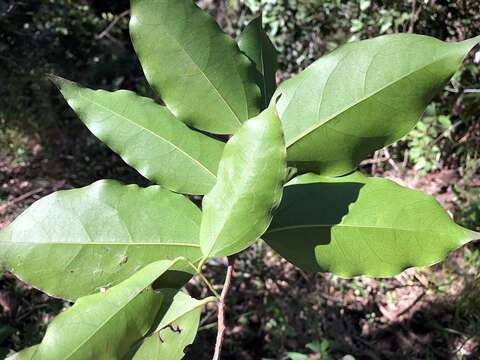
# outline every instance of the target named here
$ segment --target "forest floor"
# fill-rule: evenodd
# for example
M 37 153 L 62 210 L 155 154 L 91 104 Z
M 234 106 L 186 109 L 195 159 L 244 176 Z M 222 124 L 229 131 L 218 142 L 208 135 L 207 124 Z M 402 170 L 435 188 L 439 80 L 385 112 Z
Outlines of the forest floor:
M 478 276 L 480 253 L 478 243 L 453 252 L 446 261 L 431 268 L 406 271 L 392 279 L 377 280 L 362 277 L 346 280 L 327 274 L 307 274 L 275 255 L 267 245 L 260 242 L 236 258 L 232 293 L 228 299 L 227 330 L 224 354 L 224 359 L 338 359 L 347 354 L 353 355 L 358 359 L 480 359 L 480 284 Z M 7 156 L 0 157 L 0 228 L 5 226 L 34 201 L 56 190 L 82 186 L 104 177 L 145 184 L 145 180 L 125 165 L 113 154 L 96 144 L 92 151 L 99 156 L 93 158 L 81 143 L 74 146 L 66 140 L 57 137 L 48 151 L 42 148 L 39 141 L 31 140 L 25 144 L 28 155 L 20 160 Z M 8 272 L 0 276 L 0 357 L 9 350 L 17 351 L 40 341 L 48 323 L 68 303 L 51 298 L 17 279 Z M 454 195 L 450 189 L 460 179 L 455 171 L 447 170 L 420 178 L 410 171 L 401 175 L 392 170 L 382 175 L 408 186 L 422 189 L 432 194 L 451 212 L 455 212 Z M 210 359 L 216 332 L 215 306 L 206 308 L 197 340 L 188 353 L 194 359 Z M 206 274 L 217 284 L 222 284 L 225 264 L 211 261 Z M 192 296 L 205 296 L 204 290 L 194 281 L 188 286 Z

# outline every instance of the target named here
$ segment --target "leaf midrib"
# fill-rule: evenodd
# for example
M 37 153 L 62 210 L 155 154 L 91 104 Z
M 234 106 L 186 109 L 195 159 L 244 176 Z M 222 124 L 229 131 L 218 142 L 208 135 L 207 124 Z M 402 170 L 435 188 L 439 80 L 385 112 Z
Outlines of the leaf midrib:
M 66 358 L 67 359 L 71 358 L 74 354 L 81 350 L 82 346 L 89 342 L 108 322 L 114 318 L 130 304 L 147 288 L 152 285 L 150 281 L 146 286 L 142 286 L 141 288 L 136 291 L 134 296 L 129 296 L 126 300 L 126 302 L 122 305 L 102 322 L 96 329 L 94 332 L 93 332 L 85 339 L 72 351 L 70 353 Z M 178 261 L 173 261 L 170 266 L 165 269 L 161 274 L 157 276 L 157 278 L 167 271 L 170 268 Z
M 222 220 L 220 228 L 216 232 L 216 236 L 208 248 L 208 251 L 204 254 L 206 258 L 210 257 L 218 239 L 222 234 L 226 225 L 230 221 L 231 215 L 236 205 L 239 198 L 241 198 L 242 188 L 246 187 L 249 182 L 243 182 L 235 188 L 232 197 L 235 201 L 228 201 L 223 213 Z M 248 154 L 248 158 L 245 162 L 247 165 L 241 170 L 248 174 L 244 178 L 251 176 L 251 171 L 246 171 L 252 167 L 255 167 L 255 162 L 250 161 L 254 156 L 258 148 L 262 148 L 262 142 L 265 131 L 263 128 L 261 136 L 258 136 L 257 140 L 254 144 L 254 146 L 249 148 Z M 217 250 L 219 252 L 231 246 L 233 246 L 237 243 L 233 244 L 229 244 Z M 242 146 L 241 150 L 244 150 Z M 215 188 L 211 191 L 215 190 Z
M 322 126 L 338 117 L 343 113 L 360 104 L 366 101 L 399 82 L 418 72 L 419 72 L 431 66 L 443 61 L 452 55 L 450 54 L 445 56 L 439 58 L 439 59 L 425 65 L 410 72 L 395 80 L 390 82 L 371 93 L 363 97 L 358 100 L 326 118 L 324 121 L 315 124 L 297 136 L 287 143 L 287 148 L 289 148 L 302 139 Z M 326 89 L 322 89 L 322 93 Z
M 225 105 L 227 109 L 231 112 L 240 126 L 242 122 L 237 114 L 232 107 L 222 95 L 215 85 L 213 84 L 205 73 L 200 66 L 196 63 L 191 55 L 182 45 L 168 30 L 169 29 L 164 29 L 163 33 L 175 42 L 178 46 L 187 56 L 190 60 L 193 65 L 197 68 L 199 72 L 206 80 L 211 86 Z M 160 24 L 145 24 L 143 25 L 152 26 L 157 26 Z M 244 103 L 247 103 L 246 98 Z M 138 19 L 139 23 L 142 23 L 139 21 Z
M 65 359 L 69 359 L 73 356 L 79 351 L 80 351 L 82 347 L 90 341 L 93 337 L 97 335 L 99 331 L 101 331 L 104 326 L 114 318 L 125 308 L 134 300 L 138 297 L 139 293 L 140 295 L 146 287 L 143 287 L 141 290 L 136 292 L 134 297 L 129 297 L 125 303 L 118 309 L 112 314 L 105 319 L 95 330 L 95 331 L 91 333 L 72 351 L 67 355 Z M 147 287 L 150 286 L 149 284 Z
M 411 232 L 422 233 L 426 233 L 445 234 L 442 232 L 436 232 L 425 230 L 418 230 L 412 229 L 398 228 L 383 226 L 377 226 L 345 224 L 308 224 L 304 225 L 297 225 L 277 228 L 267 231 L 266 234 L 279 232 L 284 231 L 300 229 L 317 228 L 331 228 L 338 227 L 351 228 L 370 229 L 379 230 L 398 231 Z
M 203 164 L 188 153 L 170 141 L 149 129 L 130 119 L 122 114 L 107 107 L 83 95 L 81 91 L 78 91 L 78 95 L 85 100 L 88 101 L 94 105 L 99 107 L 108 112 L 125 120 L 131 124 L 151 134 L 155 137 L 168 144 L 179 151 L 181 153 L 185 155 L 189 159 L 193 162 L 197 164 L 206 171 L 209 176 L 213 177 L 214 181 L 216 179 L 216 175 L 211 171 Z

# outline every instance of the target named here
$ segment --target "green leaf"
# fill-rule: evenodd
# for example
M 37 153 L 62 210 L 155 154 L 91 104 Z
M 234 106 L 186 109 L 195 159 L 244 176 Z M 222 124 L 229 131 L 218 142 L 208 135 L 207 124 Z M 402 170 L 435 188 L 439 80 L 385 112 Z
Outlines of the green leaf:
M 44 338 L 35 354 L 35 359 L 89 359 L 101 357 L 103 359 L 122 359 L 136 342 L 148 333 L 155 321 L 164 299 L 162 277 L 177 262 L 182 260 L 178 259 L 173 261 L 159 261 L 148 265 L 128 279 L 106 291 L 80 298 L 73 306 L 56 317 L 48 328 Z
M 289 162 L 301 171 L 310 171 L 327 175 L 343 175 L 355 169 L 358 163 L 372 152 L 398 140 L 411 130 L 432 98 L 446 83 L 458 69 L 469 50 L 480 41 L 480 37 L 459 43 L 446 43 L 430 37 L 410 34 L 395 34 L 347 44 L 318 60 L 298 75 L 282 83 L 275 94 L 274 99 L 281 95 L 277 105 L 278 113 L 284 128 Z
M 480 234 L 463 228 L 454 223 L 434 198 L 421 192 L 402 187 L 391 181 L 379 178 L 367 178 L 357 172 L 344 177 L 330 178 L 308 173 L 293 180 L 285 187 L 283 199 L 268 231 L 263 237 L 278 253 L 296 265 L 308 271 L 326 271 L 345 277 L 360 275 L 383 277 L 393 276 L 410 267 L 427 266 L 439 262 L 451 251 L 472 240 L 480 238 Z
M 241 34 L 239 40 L 239 47 L 256 66 L 258 74 L 257 82 L 262 92 L 263 108 L 267 108 L 270 100 L 276 88 L 276 72 L 278 68 L 277 53 L 275 48 L 262 26 L 262 17 L 260 16 L 250 22 Z
M 280 122 L 272 106 L 256 117 L 247 121 L 229 141 L 226 146 L 219 166 L 217 182 L 211 192 L 206 195 L 203 200 L 203 213 L 200 234 L 200 242 L 202 251 L 205 256 L 228 256 L 243 250 L 249 246 L 262 235 L 269 225 L 272 217 L 272 212 L 277 206 L 281 198 L 283 183 L 286 173 L 284 141 Z
M 289 352 L 285 355 L 287 356 L 283 359 L 296 360 L 308 360 L 309 358 L 309 356 L 301 353 L 295 352 Z
M 171 260 L 183 255 L 194 263 L 200 259 L 199 233 L 201 213 L 197 207 L 182 195 L 175 194 L 156 186 L 141 188 L 135 185 L 125 186 L 115 181 L 103 180 L 81 189 L 62 191 L 50 195 L 36 202 L 0 234 L 0 263 L 27 282 L 54 296 L 70 299 L 89 294 L 102 287 L 108 287 L 126 279 L 139 269 L 156 260 Z
M 132 14 L 130 24 L 130 32 L 132 41 L 145 73 L 146 78 L 168 107 L 177 118 L 189 125 L 212 133 L 227 134 L 232 133 L 247 119 L 258 114 L 261 100 L 260 90 L 255 83 L 254 66 L 240 51 L 236 43 L 229 36 L 222 32 L 216 22 L 189 0 L 131 0 Z
M 33 360 L 35 355 L 38 348 L 38 345 L 36 345 L 25 349 L 6 358 L 6 360 Z
M 95 135 L 123 158 L 125 162 L 132 166 L 148 179 L 173 191 L 191 194 L 205 194 L 212 188 L 216 180 L 216 172 L 224 144 L 198 132 L 191 130 L 184 124 L 178 120 L 164 107 L 147 98 L 141 97 L 130 91 L 109 92 L 101 90 L 96 91 L 82 87 L 70 81 L 52 76 L 51 78 L 59 88 L 68 103 L 90 130 Z
M 208 298 L 201 300 L 194 299 L 182 292 L 176 292 L 170 305 L 165 303 L 166 309 L 159 312 L 163 314 L 160 323 L 154 333 L 145 338 L 139 346 L 133 357 L 134 360 L 177 360 L 184 358 L 184 349 L 194 341 L 198 328 L 202 307 L 216 298 Z

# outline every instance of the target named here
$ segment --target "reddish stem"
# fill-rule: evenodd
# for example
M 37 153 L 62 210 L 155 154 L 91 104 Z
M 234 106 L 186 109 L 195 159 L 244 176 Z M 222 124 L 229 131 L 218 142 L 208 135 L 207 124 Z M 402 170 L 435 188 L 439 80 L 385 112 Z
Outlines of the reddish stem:
M 216 342 L 215 347 L 215 352 L 212 360 L 219 360 L 220 358 L 224 336 L 226 328 L 225 323 L 225 300 L 228 294 L 230 288 L 231 280 L 233 272 L 233 267 L 234 261 L 230 256 L 228 259 L 228 266 L 225 280 L 218 304 L 218 326 Z

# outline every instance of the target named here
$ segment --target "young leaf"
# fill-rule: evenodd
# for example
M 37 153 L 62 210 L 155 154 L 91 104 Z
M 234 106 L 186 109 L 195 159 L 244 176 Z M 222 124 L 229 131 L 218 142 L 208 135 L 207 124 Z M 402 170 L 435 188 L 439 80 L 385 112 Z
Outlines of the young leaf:
M 205 256 L 228 256 L 243 250 L 249 246 L 262 235 L 270 223 L 272 216 L 272 212 L 277 206 L 281 198 L 283 183 L 286 173 L 284 140 L 280 122 L 272 106 L 256 117 L 247 121 L 229 141 L 225 147 L 219 167 L 217 182 L 211 192 L 206 195 L 203 200 L 203 213 L 200 234 L 200 242 L 202 251 Z
M 148 265 L 128 279 L 106 291 L 80 298 L 73 306 L 57 316 L 48 328 L 43 340 L 38 347 L 34 357 L 36 360 L 51 359 L 91 359 L 95 358 L 110 359 L 123 359 L 128 353 L 131 347 L 149 331 L 155 321 L 157 315 L 161 308 L 164 297 L 161 287 L 162 276 L 176 263 L 182 259 L 171 261 L 159 261 Z M 155 281 L 155 287 L 155 291 L 152 285 Z M 181 286 L 181 278 L 178 285 Z
M 115 181 L 103 180 L 81 189 L 62 191 L 50 195 L 36 202 L 0 234 L 0 263 L 25 281 L 57 297 L 72 299 L 89 294 L 102 287 L 108 287 L 126 279 L 139 269 L 156 260 L 170 260 L 182 256 L 194 262 L 200 260 L 199 232 L 201 212 L 194 204 L 184 197 L 156 186 L 141 188 L 135 185 L 125 186 Z M 190 270 L 186 267 L 178 270 Z
M 148 179 L 173 191 L 191 194 L 206 194 L 213 186 L 216 179 L 216 172 L 224 144 L 198 132 L 191 130 L 184 124 L 178 120 L 164 107 L 157 104 L 150 99 L 138 96 L 130 91 L 107 92 L 102 90 L 94 91 L 58 77 L 51 78 L 59 88 L 68 103 L 90 130 L 128 163 Z
M 199 8 L 190 0 L 131 0 L 132 14 L 130 24 L 130 30 L 132 41 L 145 73 L 146 78 L 175 116 L 189 125 L 212 133 L 227 134 L 232 133 L 247 119 L 258 114 L 261 98 L 259 89 L 255 82 L 254 67 L 240 51 L 234 40 L 222 32 L 216 22 Z
M 346 277 L 361 275 L 384 277 L 396 275 L 408 267 L 427 266 L 440 261 L 451 251 L 472 240 L 480 238 L 480 234 L 463 228 L 454 223 L 434 198 L 421 192 L 402 187 L 389 180 L 378 178 L 367 178 L 357 172 L 347 176 L 334 178 L 325 177 L 312 174 L 306 174 L 293 180 L 285 187 L 283 199 L 269 230 L 263 237 L 278 253 L 296 265 L 306 270 L 331 272 Z
M 160 312 L 162 315 L 161 321 L 156 330 L 142 341 L 132 358 L 134 360 L 181 360 L 184 356 L 184 349 L 194 341 L 198 328 L 202 307 L 207 303 L 212 301 L 212 298 L 197 300 L 192 298 L 186 294 L 181 292 L 176 292 L 171 303 L 164 302 L 166 309 Z
M 357 164 L 370 153 L 401 138 L 413 127 L 432 98 L 446 83 L 458 69 L 469 50 L 480 41 L 480 37 L 459 43 L 446 43 L 430 37 L 410 34 L 385 35 L 374 39 L 346 44 L 315 62 L 300 74 L 285 82 L 278 88 L 275 96 L 282 94 L 277 105 L 278 113 L 284 128 L 289 161 L 301 171 L 311 171 L 328 175 L 343 175 L 356 168 Z
M 262 92 L 263 108 L 267 108 L 271 98 L 276 88 L 276 72 L 278 68 L 277 53 L 275 48 L 262 26 L 262 17 L 260 16 L 250 22 L 241 34 L 238 42 L 240 50 L 244 52 L 256 66 L 257 72 L 257 82 Z

